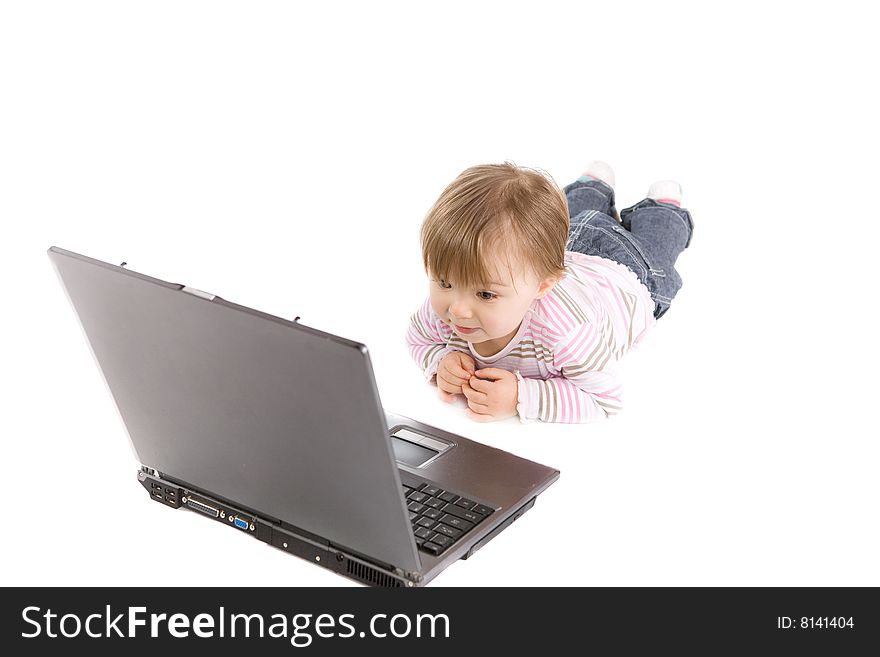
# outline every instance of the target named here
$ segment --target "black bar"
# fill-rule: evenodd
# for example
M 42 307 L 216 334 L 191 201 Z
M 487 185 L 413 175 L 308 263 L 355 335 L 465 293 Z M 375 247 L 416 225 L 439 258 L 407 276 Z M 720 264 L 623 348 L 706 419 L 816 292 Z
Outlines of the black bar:
M 441 588 L 386 590 L 361 588 L 337 589 L 223 588 L 15 588 L 2 590 L 3 646 L 17 654 L 30 649 L 49 652 L 70 650 L 73 642 L 91 654 L 114 654 L 134 648 L 161 649 L 164 654 L 219 647 L 220 643 L 233 642 L 238 649 L 250 644 L 262 654 L 308 646 L 310 654 L 334 654 L 356 650 L 381 650 L 383 655 L 408 653 L 433 654 L 454 650 L 491 649 L 491 654 L 526 654 L 532 650 L 546 652 L 549 646 L 571 646 L 581 653 L 611 645 L 618 654 L 649 648 L 651 652 L 714 654 L 731 650 L 759 654 L 852 654 L 855 649 L 880 645 L 880 606 L 876 588 L 537 588 L 457 589 Z M 129 628 L 129 618 L 145 623 Z M 168 620 L 179 613 L 173 631 Z M 237 613 L 251 618 L 232 620 Z M 86 637 L 86 630 L 102 637 Z M 251 637 L 242 636 L 246 625 Z

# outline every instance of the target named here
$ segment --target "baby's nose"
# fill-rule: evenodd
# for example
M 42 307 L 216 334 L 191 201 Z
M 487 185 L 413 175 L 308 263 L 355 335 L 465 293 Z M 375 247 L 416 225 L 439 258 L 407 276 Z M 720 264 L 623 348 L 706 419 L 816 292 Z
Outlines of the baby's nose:
M 470 311 L 468 306 L 464 304 L 455 303 L 450 306 L 450 314 L 454 317 L 460 319 L 469 319 L 471 315 Z

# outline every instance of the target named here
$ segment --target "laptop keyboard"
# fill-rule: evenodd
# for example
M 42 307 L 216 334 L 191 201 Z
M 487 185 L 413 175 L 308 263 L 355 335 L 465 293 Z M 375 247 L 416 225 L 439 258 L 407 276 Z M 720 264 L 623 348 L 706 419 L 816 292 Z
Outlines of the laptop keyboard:
M 402 486 L 414 532 L 416 543 L 420 550 L 438 556 L 450 548 L 468 532 L 494 512 L 494 509 L 442 489 L 432 484 L 418 483 L 413 486 L 405 484 Z

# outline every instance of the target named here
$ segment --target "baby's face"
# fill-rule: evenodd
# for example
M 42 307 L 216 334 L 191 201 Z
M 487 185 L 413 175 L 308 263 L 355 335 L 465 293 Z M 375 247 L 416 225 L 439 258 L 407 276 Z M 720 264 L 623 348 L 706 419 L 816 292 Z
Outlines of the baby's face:
M 490 280 L 477 287 L 467 288 L 457 285 L 452 281 L 446 281 L 431 275 L 430 298 L 433 309 L 441 319 L 451 326 L 459 337 L 476 344 L 493 340 L 500 348 L 514 336 L 533 300 L 544 296 L 556 281 L 540 281 L 529 272 L 523 269 L 513 272 L 516 276 L 516 286 L 506 269 L 488 267 L 489 271 L 502 272 L 492 275 Z

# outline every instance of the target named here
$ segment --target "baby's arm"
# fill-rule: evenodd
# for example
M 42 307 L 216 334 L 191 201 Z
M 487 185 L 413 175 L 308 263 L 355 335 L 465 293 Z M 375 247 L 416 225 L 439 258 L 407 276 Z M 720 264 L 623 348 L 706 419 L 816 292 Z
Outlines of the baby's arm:
M 449 353 L 456 350 L 447 346 L 447 341 L 451 335 L 452 331 L 433 311 L 429 297 L 412 316 L 410 322 L 406 336 L 407 345 L 411 356 L 424 372 L 426 380 L 431 381 L 435 375 L 440 361 Z
M 528 422 L 539 420 L 546 422 L 583 423 L 604 419 L 619 412 L 622 406 L 621 385 L 613 370 L 616 359 L 605 338 L 592 324 L 585 324 L 575 328 L 554 350 L 554 365 L 563 375 L 545 380 L 524 378 L 517 373 L 518 383 L 518 403 L 517 408 L 521 421 Z

